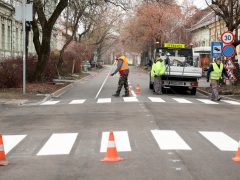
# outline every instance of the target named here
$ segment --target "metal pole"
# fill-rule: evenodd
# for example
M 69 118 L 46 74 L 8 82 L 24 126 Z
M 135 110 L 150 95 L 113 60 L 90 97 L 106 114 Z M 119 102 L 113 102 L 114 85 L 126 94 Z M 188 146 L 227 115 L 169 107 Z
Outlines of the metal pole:
M 22 15 L 23 31 L 23 95 L 27 94 L 26 93 L 26 34 L 25 19 L 25 4 L 26 6 L 25 0 L 23 0 L 22 7 Z

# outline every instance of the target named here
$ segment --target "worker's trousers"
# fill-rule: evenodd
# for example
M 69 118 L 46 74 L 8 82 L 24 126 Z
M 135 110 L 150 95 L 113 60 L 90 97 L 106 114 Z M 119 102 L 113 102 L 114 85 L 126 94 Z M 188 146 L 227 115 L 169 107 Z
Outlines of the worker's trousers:
M 116 93 L 116 94 L 120 94 L 122 88 L 124 85 L 125 91 L 125 95 L 128 95 L 129 94 L 128 79 L 128 74 L 121 74 L 119 79 L 118 86 Z
M 211 80 L 211 87 L 212 91 L 211 96 L 211 100 L 218 100 L 219 98 L 219 81 L 217 80 Z
M 155 76 L 154 79 L 154 90 L 156 94 L 162 94 L 162 77 L 160 76 Z

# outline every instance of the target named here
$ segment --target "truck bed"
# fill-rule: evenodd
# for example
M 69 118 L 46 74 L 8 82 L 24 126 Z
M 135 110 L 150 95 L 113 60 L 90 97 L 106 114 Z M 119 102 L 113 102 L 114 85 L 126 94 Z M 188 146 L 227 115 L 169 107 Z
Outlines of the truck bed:
M 165 72 L 164 76 L 167 77 L 172 77 L 185 78 L 183 77 L 188 78 L 198 78 L 202 77 L 202 69 L 197 67 L 187 67 L 171 66 L 167 66 L 166 72 Z

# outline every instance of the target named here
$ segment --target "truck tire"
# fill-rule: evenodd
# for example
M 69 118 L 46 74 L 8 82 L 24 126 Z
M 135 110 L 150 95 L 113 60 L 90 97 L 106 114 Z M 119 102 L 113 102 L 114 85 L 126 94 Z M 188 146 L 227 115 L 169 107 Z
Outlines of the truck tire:
M 150 82 L 149 85 L 149 89 L 151 89 L 152 91 L 153 87 L 153 83 Z
M 191 90 L 191 95 L 196 95 L 197 88 L 195 87 L 194 86 Z

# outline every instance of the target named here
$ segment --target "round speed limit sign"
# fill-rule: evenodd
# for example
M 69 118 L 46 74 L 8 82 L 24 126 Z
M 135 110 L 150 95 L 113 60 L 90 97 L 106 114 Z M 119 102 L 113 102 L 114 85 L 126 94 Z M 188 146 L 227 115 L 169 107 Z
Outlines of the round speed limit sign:
M 232 44 L 234 41 L 234 34 L 232 32 L 228 31 L 229 32 L 225 32 L 221 35 L 221 39 L 224 44 Z

